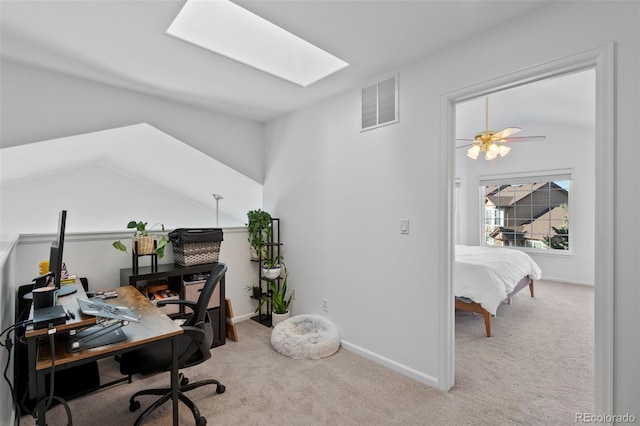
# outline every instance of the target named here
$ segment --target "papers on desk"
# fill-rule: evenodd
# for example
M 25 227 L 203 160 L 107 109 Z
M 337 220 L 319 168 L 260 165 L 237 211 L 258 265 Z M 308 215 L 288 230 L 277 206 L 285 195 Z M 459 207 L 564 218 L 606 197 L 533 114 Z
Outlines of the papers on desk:
M 106 318 L 110 318 L 125 321 L 139 322 L 140 320 L 129 308 L 122 306 L 116 306 L 108 303 L 103 300 L 93 299 L 89 300 L 77 298 L 78 303 L 83 314 Z

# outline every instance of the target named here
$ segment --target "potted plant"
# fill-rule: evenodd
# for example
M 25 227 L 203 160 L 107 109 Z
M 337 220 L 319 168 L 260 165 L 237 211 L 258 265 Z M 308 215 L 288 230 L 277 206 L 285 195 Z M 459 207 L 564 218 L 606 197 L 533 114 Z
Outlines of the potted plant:
M 135 229 L 132 239 L 131 247 L 133 252 L 139 255 L 151 254 L 155 252 L 159 258 L 163 258 L 165 248 L 169 241 L 164 235 L 157 235 L 149 233 L 153 227 L 147 229 L 147 222 L 137 221 L 130 221 L 127 225 L 127 229 Z M 127 252 L 126 246 L 119 240 L 112 244 L 114 248 L 122 251 Z M 164 231 L 164 224 L 155 224 L 161 226 L 161 230 Z M 154 242 L 155 244 L 155 251 L 154 248 Z
M 290 294 L 287 298 L 287 275 L 285 275 L 283 282 L 279 289 L 275 281 L 271 281 L 268 286 L 268 292 L 260 299 L 260 303 L 255 312 L 258 312 L 262 307 L 265 302 L 270 302 L 272 311 L 272 327 L 274 327 L 280 322 L 284 321 L 290 317 L 290 311 L 289 309 L 292 299 Z
M 275 280 L 281 275 L 284 265 L 282 261 L 283 257 L 279 255 L 273 258 L 268 257 L 263 261 L 262 266 L 262 277 L 268 280 Z
M 259 300 L 261 296 L 261 291 L 262 291 L 260 287 L 256 285 L 247 285 L 246 287 L 246 291 L 250 293 L 252 298 Z
M 252 210 L 247 213 L 248 223 L 244 224 L 247 226 L 249 235 L 248 239 L 252 252 L 252 258 L 255 259 L 267 258 L 266 247 L 270 237 L 272 228 L 272 220 L 271 215 L 267 212 L 258 209 L 256 210 Z

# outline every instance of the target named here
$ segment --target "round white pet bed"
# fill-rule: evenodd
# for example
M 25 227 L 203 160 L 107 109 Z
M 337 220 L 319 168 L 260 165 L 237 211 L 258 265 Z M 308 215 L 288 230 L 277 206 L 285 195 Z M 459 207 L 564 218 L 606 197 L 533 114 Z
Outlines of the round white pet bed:
M 321 316 L 304 314 L 294 316 L 276 325 L 273 330 L 271 336 L 271 343 L 273 348 L 282 355 L 297 359 L 318 359 L 332 355 L 337 351 L 340 345 L 340 338 L 336 327 L 327 319 Z

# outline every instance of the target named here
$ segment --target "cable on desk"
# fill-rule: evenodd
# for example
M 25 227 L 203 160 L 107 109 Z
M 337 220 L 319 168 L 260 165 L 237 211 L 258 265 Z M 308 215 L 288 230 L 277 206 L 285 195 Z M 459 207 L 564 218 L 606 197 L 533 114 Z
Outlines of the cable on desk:
M 12 397 L 12 400 L 16 414 L 17 426 L 20 422 L 21 412 L 15 393 L 15 389 L 8 376 L 7 373 L 11 360 L 11 350 L 14 345 L 14 343 L 10 336 L 10 333 L 20 326 L 25 326 L 31 323 L 31 320 L 25 320 L 10 326 L 0 333 L 0 345 L 6 348 L 8 353 L 7 361 L 3 373 L 4 378 L 8 385 L 10 389 Z M 7 336 L 3 344 L 1 338 L 6 332 Z
M 54 369 L 55 365 L 55 348 L 54 335 L 56 330 L 50 322 L 48 331 L 51 356 L 50 381 L 49 397 L 39 401 L 31 414 L 35 419 L 49 410 L 54 399 L 61 403 L 64 407 L 67 415 L 68 426 L 73 426 L 72 417 L 70 409 L 67 403 L 64 399 L 54 395 L 54 383 L 55 373 Z M 39 411 L 39 407 L 46 401 L 46 406 L 42 412 Z

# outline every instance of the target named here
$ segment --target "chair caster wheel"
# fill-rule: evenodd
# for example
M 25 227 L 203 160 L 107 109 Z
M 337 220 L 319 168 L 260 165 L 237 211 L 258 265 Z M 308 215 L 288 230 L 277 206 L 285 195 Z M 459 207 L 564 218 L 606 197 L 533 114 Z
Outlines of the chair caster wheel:
M 179 386 L 182 387 L 183 387 L 189 384 L 189 379 L 187 377 L 183 377 L 180 381 Z
M 196 425 L 199 426 L 205 426 L 207 423 L 207 421 L 205 417 L 201 417 L 197 420 Z
M 217 394 L 221 394 L 225 392 L 226 388 L 224 385 L 220 384 L 218 386 L 217 384 L 216 392 Z
M 138 410 L 141 406 L 139 401 L 137 401 L 133 400 L 135 401 L 130 401 L 129 410 L 130 412 L 134 412 Z

